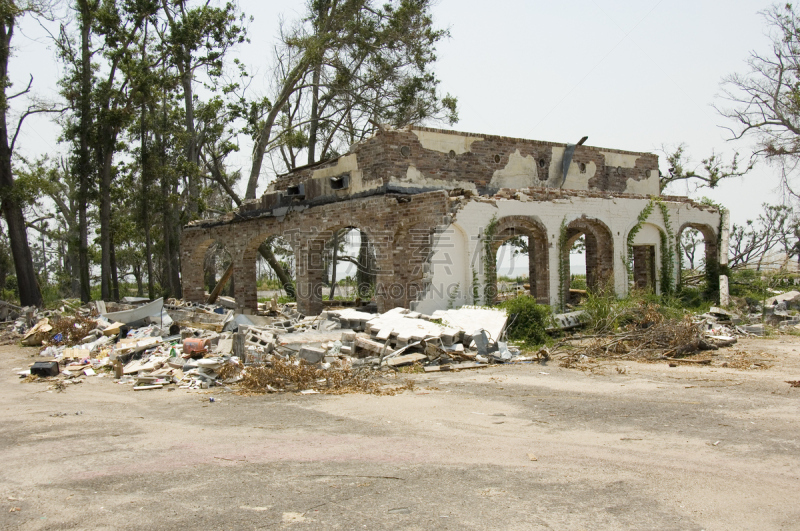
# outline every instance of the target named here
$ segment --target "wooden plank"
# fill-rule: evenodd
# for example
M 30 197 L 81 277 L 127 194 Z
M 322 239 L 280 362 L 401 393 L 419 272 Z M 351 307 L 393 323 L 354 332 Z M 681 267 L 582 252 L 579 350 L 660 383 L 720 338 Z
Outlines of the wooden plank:
M 393 367 L 412 364 L 418 361 L 422 360 L 427 359 L 426 355 L 418 353 L 409 354 L 400 356 L 387 360 L 387 364 Z
M 488 365 L 479 363 L 471 362 L 463 362 L 465 363 L 447 365 L 439 366 L 429 366 L 425 367 L 425 372 L 433 372 L 450 371 L 468 369 L 472 369 L 488 367 Z
M 227 283 L 233 273 L 234 268 L 234 264 L 232 261 L 231 263 L 223 274 L 220 280 L 212 292 L 209 296 L 207 300 L 207 304 L 212 304 L 216 301 L 222 290 Z
M 137 386 L 133 387 L 133 390 L 136 391 L 148 390 L 157 389 L 162 389 L 164 385 L 160 384 L 155 384 L 153 385 L 145 385 Z
M 124 325 L 124 323 L 118 322 L 114 322 L 105 329 L 103 331 L 104 336 L 114 336 L 120 334 L 120 327 Z

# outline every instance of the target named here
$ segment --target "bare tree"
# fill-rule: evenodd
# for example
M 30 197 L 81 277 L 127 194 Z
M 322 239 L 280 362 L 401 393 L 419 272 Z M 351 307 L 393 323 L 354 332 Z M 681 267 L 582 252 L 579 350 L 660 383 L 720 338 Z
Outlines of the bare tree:
M 791 233 L 790 228 L 792 211 L 790 207 L 783 205 L 772 206 L 764 204 L 764 211 L 755 221 L 749 220 L 742 225 L 735 224 L 731 229 L 729 266 L 733 268 L 754 267 L 758 270 L 767 265 L 766 261 L 770 253 L 778 251 L 784 251 L 788 248 L 794 248 L 796 244 L 788 241 L 787 234 Z
M 751 138 L 756 141 L 755 156 L 764 158 L 781 166 L 782 184 L 793 196 L 800 197 L 790 182 L 800 160 L 800 15 L 790 3 L 774 5 L 760 13 L 766 22 L 768 33 L 772 41 L 771 50 L 767 53 L 752 51 L 747 61 L 748 71 L 727 76 L 723 81 L 723 95 L 728 104 L 716 106 L 719 113 L 735 122 L 729 129 L 733 139 Z

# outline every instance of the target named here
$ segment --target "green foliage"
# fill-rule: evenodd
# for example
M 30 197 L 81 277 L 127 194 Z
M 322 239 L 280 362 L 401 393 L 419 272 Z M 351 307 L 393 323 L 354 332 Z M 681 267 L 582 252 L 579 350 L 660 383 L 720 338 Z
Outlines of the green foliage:
M 637 222 L 629 232 L 626 240 L 627 248 L 627 257 L 625 261 L 628 277 L 631 278 L 633 274 L 633 246 L 635 237 L 651 214 L 656 204 L 662 215 L 664 225 L 666 232 L 659 230 L 661 245 L 661 263 L 660 274 L 662 294 L 668 295 L 674 292 L 674 284 L 673 280 L 674 266 L 673 256 L 675 252 L 673 241 L 674 237 L 669 214 L 668 206 L 659 198 L 652 198 L 637 217 Z
M 716 188 L 721 180 L 733 177 L 740 177 L 748 173 L 754 166 L 754 161 L 750 160 L 743 168 L 738 153 L 734 153 L 730 163 L 725 163 L 721 156 L 712 151 L 711 155 L 701 161 L 702 170 L 698 172 L 694 169 L 689 169 L 688 166 L 695 166 L 686 153 L 686 145 L 680 144 L 674 151 L 666 152 L 666 160 L 669 168 L 667 174 L 660 174 L 660 189 L 662 193 L 668 185 L 680 181 L 692 181 L 700 187 Z
M 448 304 L 447 309 L 453 309 L 454 307 L 455 301 L 457 297 L 460 292 L 461 287 L 459 282 L 455 290 L 452 290 L 448 297 Z
M 493 251 L 494 239 L 496 235 L 497 223 L 497 217 L 495 214 L 484 229 L 483 234 L 483 251 L 484 273 L 484 287 L 483 291 L 485 304 L 491 304 L 494 298 L 494 294 L 496 291 L 496 285 L 491 282 L 496 281 L 496 274 L 491 276 L 489 272 L 496 271 L 496 258 Z
M 570 288 L 575 289 L 587 290 L 588 288 L 585 274 L 572 274 L 570 281 Z
M 682 299 L 668 295 L 657 295 L 650 292 L 635 290 L 630 293 L 628 297 L 618 298 L 612 290 L 606 289 L 598 292 L 590 292 L 586 303 L 583 308 L 587 315 L 587 328 L 598 334 L 613 333 L 623 326 L 632 323 L 641 323 L 643 315 L 651 311 L 656 311 L 664 317 L 671 319 L 680 319 L 685 313 Z
M 559 257 L 559 267 L 558 271 L 559 279 L 559 310 L 563 312 L 566 307 L 567 287 L 567 281 L 569 273 L 569 254 L 565 252 L 567 241 L 567 226 L 566 217 L 562 220 L 559 232 L 559 236 L 557 252 Z
M 674 283 L 673 275 L 674 271 L 674 243 L 675 239 L 670 219 L 668 207 L 665 202 L 658 199 L 657 203 L 662 214 L 663 221 L 666 232 L 660 231 L 661 245 L 661 293 L 665 295 L 669 295 L 673 293 Z
M 472 294 L 472 304 L 479 304 L 479 295 L 480 297 L 479 288 L 478 275 L 476 270 L 473 267 L 472 272 L 472 282 L 471 286 Z
M 532 348 L 546 343 L 548 339 L 546 330 L 552 319 L 550 306 L 537 304 L 535 299 L 527 295 L 522 295 L 499 303 L 499 307 L 505 310 L 509 316 L 509 324 L 507 328 L 507 335 L 510 340 L 522 342 L 525 347 Z
M 636 223 L 629 232 L 626 240 L 627 252 L 627 259 L 624 261 L 627 269 L 628 277 L 632 279 L 633 271 L 633 247 L 636 236 L 641 229 L 645 222 L 652 212 L 654 207 L 654 201 L 651 199 L 643 209 L 637 216 L 637 221 Z

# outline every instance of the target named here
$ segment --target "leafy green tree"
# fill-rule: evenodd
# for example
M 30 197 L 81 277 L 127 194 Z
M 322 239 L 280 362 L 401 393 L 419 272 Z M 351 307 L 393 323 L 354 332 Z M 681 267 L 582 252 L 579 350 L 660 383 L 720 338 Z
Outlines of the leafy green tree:
M 0 202 L 8 228 L 8 235 L 18 283 L 20 300 L 23 305 L 41 305 L 43 301 L 40 287 L 35 274 L 22 205 L 23 199 L 18 192 L 15 182 L 12 166 L 15 144 L 24 119 L 32 114 L 42 112 L 51 112 L 55 109 L 30 105 L 22 114 L 14 130 L 9 132 L 8 121 L 10 101 L 30 91 L 33 79 L 26 89 L 14 94 L 7 93 L 12 86 L 8 74 L 12 51 L 11 43 L 15 28 L 22 17 L 29 16 L 44 18 L 52 18 L 52 3 L 47 0 L 1 0 L 0 5 Z
M 198 202 L 200 195 L 199 177 L 202 145 L 201 130 L 197 128 L 195 108 L 196 104 L 194 87 L 198 71 L 203 71 L 210 86 L 215 85 L 223 73 L 224 60 L 227 53 L 236 45 L 244 42 L 246 33 L 244 25 L 245 17 L 231 1 L 220 7 L 213 7 L 207 2 L 195 7 L 189 6 L 187 0 L 162 0 L 163 12 L 167 20 L 167 30 L 162 34 L 163 44 L 167 48 L 169 64 L 176 69 L 182 92 L 184 107 L 185 139 L 185 158 L 183 172 L 186 176 L 188 187 L 187 215 L 192 219 L 196 218 L 199 212 Z
M 435 61 L 435 44 L 449 35 L 447 31 L 434 29 L 430 13 L 431 0 L 396 0 L 379 5 L 372 0 L 314 0 L 309 5 L 309 11 L 297 26 L 283 34 L 284 47 L 279 50 L 277 91 L 273 100 L 264 109 L 265 115 L 250 118 L 255 144 L 245 198 L 254 200 L 265 154 L 280 145 L 302 139 L 308 153 L 307 161 L 311 163 L 335 155 L 337 138 L 347 145 L 372 133 L 384 122 L 397 127 L 430 119 L 445 118 L 452 122 L 457 119 L 455 98 L 448 95 L 440 99 L 437 90 L 438 80 L 431 70 Z M 300 110 L 281 124 L 279 119 L 293 99 L 293 106 Z M 290 162 L 288 170 L 294 169 L 294 161 Z M 275 126 L 282 126 L 284 130 L 274 131 Z

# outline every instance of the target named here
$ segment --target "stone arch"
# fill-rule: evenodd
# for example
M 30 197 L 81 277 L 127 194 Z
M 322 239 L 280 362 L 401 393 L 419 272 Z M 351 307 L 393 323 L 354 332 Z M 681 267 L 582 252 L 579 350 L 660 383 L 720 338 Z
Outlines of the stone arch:
M 238 241 L 240 245 L 238 255 L 234 255 L 235 264 L 234 269 L 234 292 L 237 306 L 240 311 L 247 309 L 257 313 L 258 307 L 257 276 L 256 265 L 259 255 L 259 246 L 270 239 L 282 235 L 279 224 L 270 219 L 266 219 L 251 229 L 244 238 L 235 231 L 230 235 L 231 241 Z M 292 240 L 286 239 L 291 244 Z
M 679 288 L 681 281 L 681 269 L 683 261 L 683 254 L 681 241 L 682 235 L 685 230 L 690 228 L 699 231 L 703 238 L 705 250 L 705 263 L 706 291 L 709 296 L 716 296 L 719 291 L 719 249 L 717 231 L 708 224 L 692 222 L 687 222 L 681 225 L 676 235 L 676 251 L 678 264 L 677 271 L 677 280 Z
M 569 252 L 573 244 L 581 235 L 585 235 L 586 255 L 586 278 L 587 288 L 594 291 L 601 290 L 610 285 L 614 277 L 614 254 L 613 235 L 611 231 L 603 221 L 583 215 L 582 217 L 574 219 L 566 225 L 566 242 L 561 251 L 561 260 L 566 263 L 567 271 L 566 280 L 563 287 L 565 300 L 568 300 L 570 279 L 569 270 Z
M 184 299 L 188 301 L 202 303 L 206 302 L 205 289 L 205 275 L 204 266 L 205 258 L 209 248 L 215 243 L 221 246 L 226 247 L 216 234 L 210 234 L 198 230 L 196 234 L 185 234 L 184 239 L 185 244 L 182 248 L 181 269 L 182 283 L 184 287 Z M 232 259 L 236 259 L 235 254 L 229 249 Z
M 389 251 L 392 238 L 390 233 L 365 223 L 361 216 L 354 216 L 349 219 L 344 216 L 336 216 L 338 218 L 309 232 L 295 234 L 295 249 L 297 273 L 297 302 L 301 312 L 310 315 L 318 313 L 323 309 L 322 297 L 326 274 L 325 254 L 327 245 L 337 231 L 347 228 L 357 229 L 373 247 L 376 257 L 376 268 L 377 284 L 375 297 L 379 312 L 390 308 L 385 305 L 385 299 L 379 285 L 393 275 L 393 265 Z
M 487 287 L 492 290 L 490 294 L 493 301 L 496 297 L 497 285 L 497 276 L 496 257 L 498 249 L 507 241 L 514 236 L 525 236 L 529 238 L 529 271 L 530 295 L 542 304 L 549 304 L 549 255 L 549 244 L 547 236 L 547 231 L 543 223 L 533 216 L 514 215 L 501 217 L 496 222 L 489 251 L 491 259 L 486 262 L 487 268 L 485 272 Z

